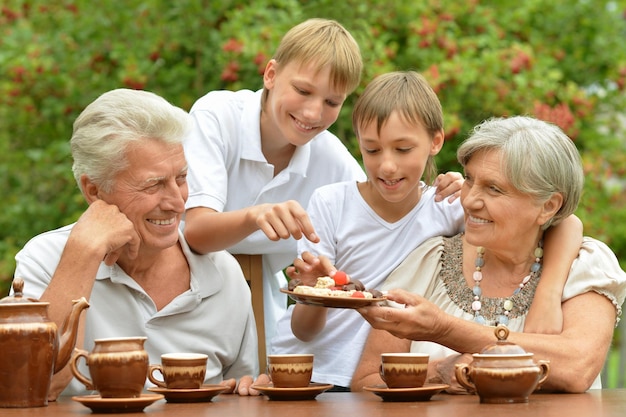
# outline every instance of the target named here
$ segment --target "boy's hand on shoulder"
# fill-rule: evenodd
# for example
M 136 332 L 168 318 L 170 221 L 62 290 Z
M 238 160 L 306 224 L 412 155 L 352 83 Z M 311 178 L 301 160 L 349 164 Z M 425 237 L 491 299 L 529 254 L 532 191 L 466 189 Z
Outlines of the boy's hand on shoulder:
M 462 186 L 464 182 L 464 176 L 460 173 L 451 171 L 444 174 L 439 174 L 436 179 L 433 185 L 437 188 L 436 192 L 435 201 L 443 201 L 447 196 L 449 204 L 453 202 L 460 196 Z

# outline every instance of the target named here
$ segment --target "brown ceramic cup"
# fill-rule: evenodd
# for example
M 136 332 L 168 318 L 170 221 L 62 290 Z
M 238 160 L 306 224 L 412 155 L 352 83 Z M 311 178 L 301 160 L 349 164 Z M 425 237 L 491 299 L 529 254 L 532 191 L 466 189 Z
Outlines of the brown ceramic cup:
M 140 396 L 145 384 L 149 362 L 148 355 L 143 346 L 147 337 L 130 337 L 126 338 L 118 338 L 96 339 L 94 348 L 91 353 L 80 349 L 75 349 L 74 354 L 70 362 L 71 371 L 76 378 L 85 385 L 88 390 L 97 390 L 102 398 L 135 398 Z M 80 358 L 84 358 L 91 378 L 88 377 L 79 370 L 78 365 Z
M 379 371 L 381 377 L 386 384 L 388 388 L 408 388 L 423 387 L 427 376 L 429 355 L 422 353 L 383 353 L 381 356 L 381 363 Z
M 149 366 L 148 378 L 151 382 L 160 387 L 170 389 L 198 389 L 203 385 L 205 377 L 208 356 L 206 354 L 194 353 L 170 353 L 161 355 L 161 364 L 153 364 Z M 156 378 L 155 371 L 159 371 L 163 377 L 162 380 Z
M 314 357 L 314 354 L 284 354 L 280 355 L 268 355 L 268 372 L 274 387 L 279 388 L 300 388 L 309 386 L 312 374 Z

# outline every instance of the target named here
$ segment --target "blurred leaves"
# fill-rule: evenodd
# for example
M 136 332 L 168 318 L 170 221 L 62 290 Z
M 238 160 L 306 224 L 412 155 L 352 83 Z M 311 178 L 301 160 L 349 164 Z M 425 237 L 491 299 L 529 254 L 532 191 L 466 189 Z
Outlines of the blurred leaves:
M 85 207 L 71 174 L 71 159 L 68 143 L 74 118 L 90 102 L 105 91 L 120 87 L 147 89 L 188 110 L 196 99 L 212 89 L 261 88 L 261 73 L 283 34 L 292 26 L 311 16 L 337 19 L 352 32 L 362 48 L 365 65 L 362 84 L 347 101 L 333 130 L 358 157 L 350 116 L 353 104 L 365 84 L 378 74 L 393 70 L 416 70 L 424 73 L 440 96 L 445 114 L 447 143 L 438 158 L 439 170 L 459 170 L 454 150 L 474 125 L 491 116 L 529 114 L 557 123 L 572 137 L 583 155 L 587 177 L 583 201 L 578 213 L 585 225 L 585 233 L 608 242 L 622 260 L 626 260 L 626 142 L 624 134 L 626 67 L 626 42 L 625 1 L 497 0 L 426 0 L 421 2 L 374 0 L 262 0 L 254 1 L 166 0 L 86 1 L 5 0 L 0 7 L 0 191 L 0 288 L 6 288 L 14 270 L 14 254 L 31 236 L 75 220 Z

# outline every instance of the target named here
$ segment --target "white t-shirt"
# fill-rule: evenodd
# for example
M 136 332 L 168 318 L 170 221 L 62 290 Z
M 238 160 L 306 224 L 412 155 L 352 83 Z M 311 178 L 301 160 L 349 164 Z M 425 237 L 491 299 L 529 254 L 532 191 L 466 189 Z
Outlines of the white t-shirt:
M 186 207 L 208 207 L 220 212 L 231 211 L 259 204 L 296 200 L 305 208 L 313 191 L 322 185 L 348 180 L 362 180 L 366 177 L 359 164 L 337 137 L 327 131 L 322 132 L 306 145 L 297 148 L 287 168 L 274 177 L 274 166 L 268 163 L 262 152 L 260 132 L 261 91 L 240 90 L 236 92 L 228 91 L 213 91 L 198 100 L 190 111 L 194 124 L 191 133 L 183 143 L 189 168 L 188 176 L 189 196 Z M 295 239 L 290 239 L 271 242 L 262 231 L 257 231 L 227 250 L 234 254 L 263 254 L 265 322 L 266 337 L 268 341 L 274 333 L 277 319 L 285 313 L 287 305 L 286 296 L 278 290 L 287 284 L 282 270 L 291 264 L 297 256 Z
M 355 181 L 326 186 L 318 189 L 312 197 L 308 210 L 314 225 L 320 236 L 321 242 L 316 245 L 304 240 L 298 243 L 298 252 L 308 251 L 328 257 L 338 269 L 343 270 L 354 279 L 358 279 L 369 289 L 379 289 L 386 278 L 404 259 L 412 250 L 429 237 L 441 235 L 454 235 L 463 229 L 463 212 L 458 198 L 454 203 L 434 202 L 435 188 L 423 186 L 424 192 L 418 204 L 403 218 L 393 223 L 386 222 L 368 205 L 359 192 Z M 293 305 L 279 321 L 277 336 L 272 340 L 271 353 L 311 353 L 315 355 L 312 381 L 343 386 L 349 386 L 370 329 L 369 324 L 355 311 L 347 309 L 329 309 L 325 329 L 310 342 L 302 342 L 294 336 L 291 330 L 291 317 L 293 310 Z
M 423 296 L 438 306 L 445 313 L 470 321 L 474 319 L 474 312 L 465 310 L 453 299 L 459 297 L 457 284 L 467 292 L 466 301 L 471 297 L 471 290 L 467 285 L 462 274 L 462 264 L 452 265 L 448 262 L 448 271 L 450 282 L 446 283 L 441 275 L 444 256 L 456 259 L 462 259 L 462 244 L 458 236 L 448 240 L 441 237 L 436 237 L 426 241 L 407 256 L 405 260 L 389 277 L 382 287 L 386 290 L 400 288 Z M 594 291 L 607 297 L 615 307 L 617 315 L 621 315 L 621 307 L 626 297 L 626 274 L 621 268 L 614 254 L 606 244 L 589 237 L 584 237 L 578 256 L 573 263 L 563 291 L 562 302 L 587 292 Z M 436 343 L 424 341 L 414 341 L 411 345 L 411 352 L 429 353 L 431 359 L 441 359 L 458 352 Z M 510 319 L 506 327 L 515 332 L 523 332 L 527 312 L 520 316 Z M 601 388 L 600 374 L 598 375 L 590 389 Z M 448 248 L 448 254 L 444 248 L 444 243 L 455 249 Z
M 205 382 L 211 384 L 230 378 L 239 378 L 245 375 L 254 375 L 258 372 L 257 339 L 256 328 L 250 300 L 250 292 L 237 262 L 226 250 L 202 255 L 194 254 L 186 244 L 181 232 L 180 242 L 190 267 L 190 289 L 176 297 L 159 312 L 147 293 L 116 264 L 110 267 L 101 262 L 89 300 L 90 306 L 79 320 L 85 320 L 84 350 L 93 351 L 95 339 L 115 337 L 147 337 L 144 347 L 148 354 L 150 363 L 160 363 L 160 354 L 175 352 L 195 352 L 208 354 Z M 24 278 L 24 296 L 39 299 L 49 284 L 58 264 L 73 225 L 69 225 L 37 236 L 30 240 L 16 256 L 17 265 L 15 275 Z M 88 395 L 84 385 L 74 378 L 61 395 Z M 83 375 L 90 375 L 83 360 L 78 364 Z M 147 379 L 146 386 L 153 386 Z

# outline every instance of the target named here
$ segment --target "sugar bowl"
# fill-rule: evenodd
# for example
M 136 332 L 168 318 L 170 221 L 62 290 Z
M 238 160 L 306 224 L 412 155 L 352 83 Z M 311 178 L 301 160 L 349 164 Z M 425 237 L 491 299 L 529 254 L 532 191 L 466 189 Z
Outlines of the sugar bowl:
M 484 348 L 481 353 L 473 354 L 473 362 L 469 364 L 457 364 L 455 374 L 458 382 L 467 389 L 478 394 L 481 403 L 525 403 L 529 401 L 529 395 L 547 379 L 549 372 L 549 361 L 539 360 L 535 362 L 533 358 L 534 354 L 525 352 L 523 348 L 506 340 L 509 334 L 509 329 L 503 325 L 498 325 L 494 330 L 497 342 Z

